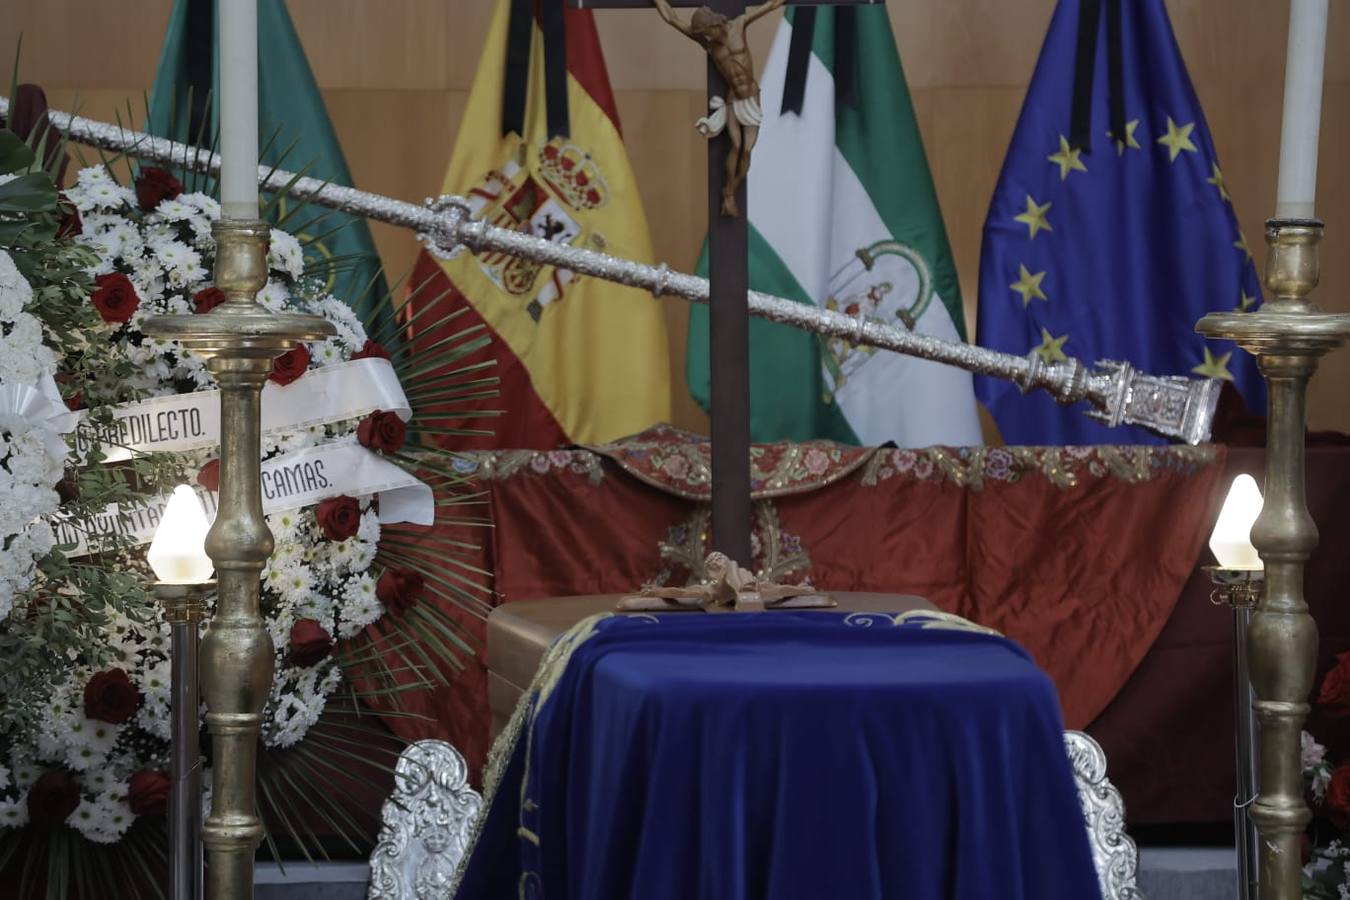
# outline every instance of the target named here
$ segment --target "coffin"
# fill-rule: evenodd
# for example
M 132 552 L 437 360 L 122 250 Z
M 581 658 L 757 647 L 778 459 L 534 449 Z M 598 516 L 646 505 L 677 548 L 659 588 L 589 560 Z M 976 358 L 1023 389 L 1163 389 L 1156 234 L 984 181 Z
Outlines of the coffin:
M 521 695 L 531 682 L 544 652 L 554 639 L 583 618 L 614 609 L 620 595 L 606 594 L 550 598 L 508 603 L 494 609 L 488 619 L 486 660 L 488 671 L 488 689 L 491 714 L 491 735 L 494 740 L 509 719 Z M 828 592 L 838 603 L 833 612 L 900 613 L 917 609 L 935 609 L 928 601 L 913 595 L 855 592 Z M 699 612 L 679 612 L 666 615 L 696 616 L 710 614 Z M 757 614 L 771 617 L 780 613 L 768 611 Z

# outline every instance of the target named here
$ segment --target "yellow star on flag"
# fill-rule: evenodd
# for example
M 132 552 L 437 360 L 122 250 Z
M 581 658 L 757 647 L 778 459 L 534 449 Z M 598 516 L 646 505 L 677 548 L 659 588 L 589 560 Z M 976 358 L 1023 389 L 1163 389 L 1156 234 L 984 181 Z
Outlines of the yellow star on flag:
M 1029 305 L 1031 299 L 1049 300 L 1040 285 L 1046 274 L 1046 270 L 1033 274 L 1023 265 L 1019 264 L 1019 280 L 1008 287 L 1020 294 L 1025 308 Z
M 1014 217 L 1015 221 L 1026 224 L 1029 229 L 1029 238 L 1034 240 L 1040 230 L 1053 231 L 1045 216 L 1052 204 L 1048 202 L 1042 205 L 1038 205 L 1031 196 L 1027 194 L 1026 201 L 1027 207 L 1025 212 Z
M 1059 139 L 1059 151 L 1046 157 L 1048 161 L 1059 166 L 1061 181 L 1065 180 L 1070 171 L 1078 171 L 1087 172 L 1087 168 L 1080 158 L 1082 150 L 1071 147 L 1065 137 L 1061 135 Z
M 1167 116 L 1168 129 L 1166 134 L 1158 138 L 1157 142 L 1166 145 L 1169 151 L 1169 161 L 1173 163 L 1182 151 L 1198 152 L 1198 148 L 1190 141 L 1190 135 L 1195 126 L 1193 122 L 1178 126 L 1170 116 Z
M 1216 359 L 1210 349 L 1205 346 L 1204 351 L 1204 362 L 1194 367 L 1191 372 L 1205 377 L 1233 381 L 1233 377 L 1226 367 L 1232 355 L 1231 351 L 1223 354 Z
M 1218 190 L 1222 199 L 1226 202 L 1231 202 L 1231 197 L 1227 191 L 1223 174 L 1217 164 L 1212 162 L 1212 176 L 1207 179 L 1207 183 L 1214 185 Z
M 1240 293 L 1240 301 L 1237 311 L 1246 312 L 1252 308 L 1257 302 L 1257 298 L 1247 295 L 1243 289 Z
M 1046 363 L 1052 363 L 1058 361 L 1068 361 L 1062 349 L 1063 345 L 1069 338 L 1068 334 L 1056 338 L 1046 329 L 1041 327 L 1042 343 L 1034 348 L 1034 352 Z
M 1240 232 L 1240 236 L 1239 240 L 1233 242 L 1233 246 L 1243 252 L 1246 260 L 1250 261 L 1252 258 L 1252 254 L 1245 238 L 1245 235 Z
M 1135 137 L 1135 132 L 1139 124 L 1140 120 L 1136 119 L 1127 122 L 1125 125 L 1125 134 L 1124 139 L 1117 139 L 1113 132 L 1109 130 L 1106 132 L 1106 136 L 1114 141 L 1118 152 L 1118 156 L 1123 155 L 1125 148 L 1141 149 Z

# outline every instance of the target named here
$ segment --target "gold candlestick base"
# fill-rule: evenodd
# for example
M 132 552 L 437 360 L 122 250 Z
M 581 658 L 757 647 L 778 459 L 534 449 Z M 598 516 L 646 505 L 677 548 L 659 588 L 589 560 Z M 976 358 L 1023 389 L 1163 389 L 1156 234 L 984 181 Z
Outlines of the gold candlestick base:
M 206 721 L 213 740 L 213 803 L 201 833 L 209 856 L 206 896 L 211 900 L 249 900 L 253 895 L 253 856 L 264 831 L 255 804 L 256 756 L 263 710 L 271 686 L 274 650 L 260 611 L 260 575 L 274 545 L 262 509 L 260 480 L 261 434 L 261 391 L 271 371 L 273 359 L 303 341 L 321 340 L 336 333 L 330 322 L 315 316 L 271 313 L 256 303 L 256 294 L 267 282 L 267 245 L 271 227 L 262 221 L 219 220 L 212 231 L 216 241 L 215 284 L 228 298 L 208 314 L 153 317 L 142 328 L 148 336 L 176 340 L 205 359 L 221 390 L 221 465 L 217 516 L 206 540 L 206 551 L 215 564 L 219 587 L 216 611 L 200 647 L 203 695 L 207 705 Z
M 1309 707 L 1317 646 L 1316 626 L 1303 597 L 1303 567 L 1317 543 L 1317 531 L 1306 507 L 1304 455 L 1306 387 L 1321 355 L 1340 345 L 1350 334 L 1350 315 L 1323 314 L 1309 298 L 1319 279 L 1318 245 L 1324 228 L 1320 221 L 1271 219 L 1265 227 L 1269 251 L 1265 282 L 1271 297 L 1256 313 L 1211 313 L 1197 323 L 1197 331 L 1209 337 L 1232 340 L 1255 355 L 1269 388 L 1264 505 L 1250 536 L 1265 565 L 1265 588 L 1248 630 L 1248 652 L 1259 732 L 1259 793 L 1249 813 L 1260 835 L 1259 890 L 1260 900 L 1301 900 L 1301 836 L 1312 816 L 1303 798 L 1299 735 Z

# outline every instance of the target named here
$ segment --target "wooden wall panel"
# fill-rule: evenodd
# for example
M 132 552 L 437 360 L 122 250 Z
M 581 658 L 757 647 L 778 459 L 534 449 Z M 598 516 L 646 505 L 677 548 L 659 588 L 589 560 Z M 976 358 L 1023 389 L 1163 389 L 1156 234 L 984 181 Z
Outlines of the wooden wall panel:
M 438 192 L 495 0 L 289 0 L 288 4 L 359 185 L 416 201 Z M 973 331 L 982 222 L 1056 0 L 889 0 L 890 12 L 958 266 L 969 322 Z M 701 112 L 704 62 L 693 45 L 648 13 L 604 10 L 596 15 L 639 188 L 644 198 L 657 256 L 682 269 L 693 265 L 705 228 L 704 149 L 691 124 Z M 1262 265 L 1262 220 L 1273 211 L 1288 4 L 1274 0 L 1167 0 L 1173 26 L 1207 116 L 1243 228 Z M 0 22 L 0 61 L 24 34 L 22 76 L 45 86 L 56 107 L 68 108 L 78 100 L 87 114 L 108 118 L 129 99 L 137 111 L 152 80 L 171 0 L 132 0 L 116 5 L 78 0 L 7 0 Z M 1329 223 L 1319 300 L 1325 309 L 1350 310 L 1350 68 L 1350 14 L 1350 2 L 1332 3 L 1317 212 Z M 1311 389 L 1309 411 L 1313 427 L 1350 430 L 1350 349 L 1328 357 Z M 682 390 L 686 307 L 666 299 L 677 423 L 706 430 L 706 419 Z M 410 234 L 377 224 L 376 243 L 391 273 L 406 271 L 418 250 Z M 761 65 L 775 29 L 772 17 L 752 29 L 752 42 Z

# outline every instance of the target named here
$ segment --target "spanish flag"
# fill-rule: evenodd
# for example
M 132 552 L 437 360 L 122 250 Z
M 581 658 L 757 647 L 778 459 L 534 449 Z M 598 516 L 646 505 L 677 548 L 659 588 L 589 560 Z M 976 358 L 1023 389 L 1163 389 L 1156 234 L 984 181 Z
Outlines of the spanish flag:
M 498 0 L 442 191 L 467 197 L 475 218 L 563 243 L 649 263 L 653 254 L 639 195 L 622 142 L 617 113 L 592 15 L 589 11 L 564 9 L 564 0 Z M 503 409 L 501 418 L 480 420 L 492 437 L 456 438 L 456 447 L 547 449 L 573 443 L 604 442 L 634 433 L 670 418 L 670 383 L 665 321 L 659 303 L 645 292 L 501 254 L 461 252 L 443 260 L 424 252 L 411 280 L 414 323 L 419 306 L 464 298 L 495 339 L 477 354 L 500 380 L 499 396 L 478 400 L 478 409 Z M 435 341 L 414 340 L 434 354 Z

